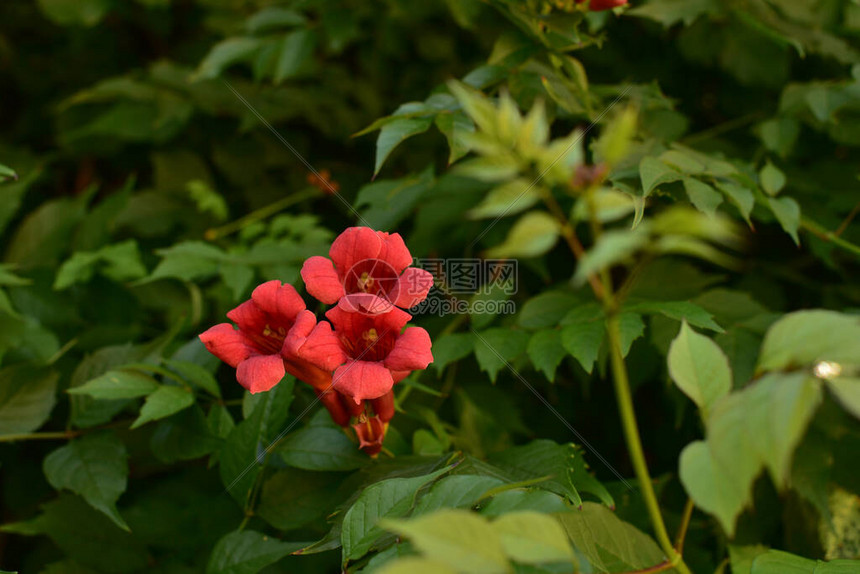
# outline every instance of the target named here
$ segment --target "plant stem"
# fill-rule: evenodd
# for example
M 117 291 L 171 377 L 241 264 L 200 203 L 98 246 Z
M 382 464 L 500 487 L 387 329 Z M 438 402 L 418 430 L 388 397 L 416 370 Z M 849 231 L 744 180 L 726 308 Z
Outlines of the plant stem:
M 74 438 L 82 434 L 82 431 L 73 431 L 42 432 L 12 434 L 0 435 L 0 442 L 13 442 L 27 440 L 61 440 Z
M 827 242 L 832 243 L 837 246 L 856 255 L 860 255 L 860 246 L 841 238 L 838 234 L 827 230 L 817 223 L 805 217 L 802 217 L 800 226 L 814 235 Z
M 683 548 L 684 546 L 686 533 L 688 529 L 694 507 L 693 500 L 688 498 L 683 511 L 681 523 L 678 532 L 676 536 L 675 545 L 676 550 L 683 555 Z
M 690 570 L 685 565 L 681 556 L 672 545 L 662 516 L 647 465 L 636 420 L 627 371 L 621 349 L 621 338 L 619 318 L 616 310 L 612 309 L 607 318 L 607 330 L 615 391 L 627 445 L 639 484 L 658 543 L 668 558 L 670 564 L 683 574 L 690 574 Z
M 238 231 L 250 224 L 267 218 L 292 205 L 300 202 L 320 195 L 319 190 L 315 189 L 305 189 L 287 196 L 266 206 L 258 209 L 238 219 L 219 227 L 208 229 L 204 234 L 204 238 L 209 241 L 213 241 L 220 238 Z

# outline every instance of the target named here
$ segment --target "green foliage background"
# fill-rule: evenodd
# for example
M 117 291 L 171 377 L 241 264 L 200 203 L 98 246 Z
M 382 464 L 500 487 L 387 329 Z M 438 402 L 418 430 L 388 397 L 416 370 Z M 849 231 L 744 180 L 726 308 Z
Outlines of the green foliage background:
M 0 569 L 25 572 L 411 572 L 626 572 L 660 565 L 668 555 L 646 507 L 618 412 L 616 350 L 624 356 L 644 451 L 667 529 L 686 533 L 682 559 L 692 572 L 858 572 L 860 555 L 860 224 L 860 4 L 853 0 L 644 0 L 613 12 L 590 13 L 572 1 L 240 0 L 13 0 L 0 3 L 0 445 Z M 371 460 L 313 404 L 312 390 L 288 378 L 267 394 L 249 396 L 195 338 L 266 279 L 297 283 L 304 258 L 324 253 L 342 228 L 363 223 L 402 234 L 415 257 L 513 257 L 519 260 L 516 313 L 416 317 L 433 336 L 435 364 L 398 385 L 398 412 L 379 459 Z M 337 182 L 338 198 L 308 183 L 309 169 L 293 151 Z M 600 284 L 615 290 L 613 300 L 599 298 Z M 500 302 L 510 295 L 493 292 L 476 297 Z

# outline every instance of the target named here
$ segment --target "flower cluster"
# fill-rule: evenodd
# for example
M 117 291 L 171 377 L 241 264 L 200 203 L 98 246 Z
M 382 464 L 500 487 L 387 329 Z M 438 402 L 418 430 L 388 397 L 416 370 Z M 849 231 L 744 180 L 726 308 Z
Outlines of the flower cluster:
M 430 336 L 423 328 L 405 327 L 412 317 L 406 310 L 424 300 L 433 282 L 432 274 L 424 270 L 411 267 L 412 257 L 399 234 L 374 231 L 364 226 L 346 229 L 333 243 L 327 257 L 311 257 L 304 263 L 301 274 L 309 294 L 325 304 L 335 305 L 324 314 L 328 320 L 318 321 L 293 286 L 276 280 L 263 283 L 253 291 L 251 298 L 226 314 L 236 325 L 225 323 L 214 326 L 199 336 L 209 351 L 236 369 L 237 381 L 252 393 L 269 391 L 288 373 L 310 385 L 337 425 L 354 427 L 362 450 L 373 456 L 380 452 L 388 424 L 394 413 L 393 385 L 415 370 L 425 369 L 432 360 Z

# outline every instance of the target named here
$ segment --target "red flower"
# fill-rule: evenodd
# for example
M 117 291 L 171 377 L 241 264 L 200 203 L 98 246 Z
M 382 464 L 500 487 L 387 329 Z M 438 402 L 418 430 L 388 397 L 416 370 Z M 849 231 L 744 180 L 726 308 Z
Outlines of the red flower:
M 589 11 L 602 11 L 611 9 L 628 4 L 628 0 L 591 0 L 589 4 Z M 576 4 L 581 4 L 587 0 L 576 0 Z
M 424 300 L 434 280 L 430 272 L 410 266 L 412 257 L 399 234 L 374 231 L 366 227 L 353 227 L 345 230 L 333 243 L 329 252 L 331 259 L 318 256 L 312 257 L 305 261 L 301 273 L 309 293 L 325 304 L 335 304 L 345 295 L 360 293 L 368 293 L 379 296 L 384 305 L 409 308 Z
M 327 369 L 336 364 L 333 377 L 334 389 L 358 403 L 366 399 L 376 399 L 387 394 L 395 383 L 401 380 L 414 370 L 425 369 L 432 360 L 430 337 L 424 329 L 412 326 L 401 333 L 402 329 L 411 318 L 409 314 L 397 308 L 392 308 L 386 312 L 374 314 L 368 310 L 378 307 L 378 297 L 368 294 L 345 297 L 338 306 L 325 313 L 331 324 L 324 322 L 318 323 L 299 348 L 295 349 L 297 355 L 322 369 Z M 351 312 L 355 307 L 361 312 Z
M 331 383 L 330 373 L 291 354 L 282 354 L 285 343 L 295 325 L 310 333 L 316 323 L 314 315 L 306 310 L 303 300 L 291 285 L 274 280 L 262 284 L 253 291 L 251 298 L 227 313 L 227 317 L 238 325 L 238 330 L 228 323 L 219 324 L 202 333 L 199 337 L 209 351 L 237 370 L 237 381 L 252 393 L 271 390 L 288 372 L 316 387 Z

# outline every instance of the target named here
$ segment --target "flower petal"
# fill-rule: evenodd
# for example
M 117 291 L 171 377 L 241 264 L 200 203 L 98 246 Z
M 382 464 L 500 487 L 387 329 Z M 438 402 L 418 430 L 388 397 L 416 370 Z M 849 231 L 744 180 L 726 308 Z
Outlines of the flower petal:
M 401 273 L 412 264 L 413 259 L 401 236 L 397 233 L 376 232 L 382 241 L 382 247 L 379 253 L 378 257 L 394 268 L 397 274 Z
M 395 405 L 393 389 L 381 397 L 371 400 L 371 405 L 375 413 L 383 423 L 392 419 L 395 413 Z
M 308 310 L 302 310 L 296 317 L 293 325 L 287 333 L 283 344 L 282 353 L 285 357 L 297 357 L 299 348 L 306 342 L 307 338 L 313 330 L 317 323 L 315 314 Z
M 199 335 L 199 338 L 211 353 L 232 367 L 236 368 L 239 364 L 250 356 L 251 350 L 240 332 L 234 329 L 232 325 L 228 323 L 223 323 L 214 326 Z
M 286 373 L 282 358 L 278 355 L 259 355 L 248 358 L 237 366 L 237 381 L 245 388 L 249 390 L 252 394 L 269 390 L 279 383 Z
M 428 293 L 434 282 L 433 275 L 429 272 L 420 268 L 410 267 L 399 277 L 395 290 L 396 298 L 393 303 L 401 308 L 408 309 L 415 306 L 426 298 Z
M 279 281 L 273 280 L 264 283 L 255 288 L 251 297 L 252 301 L 263 311 L 271 315 L 273 319 L 291 323 L 299 312 L 305 309 L 305 303 L 294 287 L 289 284 L 283 284 Z
M 268 320 L 265 314 L 252 300 L 247 300 L 227 313 L 227 317 L 236 323 L 242 331 L 257 333 L 261 333 L 265 328 Z
M 430 336 L 422 327 L 409 327 L 397 339 L 393 348 L 384 361 L 386 367 L 393 371 L 401 371 L 425 369 L 433 360 Z
M 366 259 L 377 258 L 382 247 L 382 241 L 375 231 L 367 227 L 351 227 L 342 232 L 334 241 L 330 249 L 329 254 L 337 269 L 339 276 L 343 277 L 355 264 Z
M 347 361 L 347 356 L 339 338 L 333 332 L 331 326 L 328 322 L 320 321 L 309 334 L 302 345 L 296 351 L 296 356 L 326 371 L 330 372 Z
M 324 257 L 314 256 L 306 260 L 301 271 L 301 275 L 309 294 L 324 304 L 333 304 L 344 295 L 343 283 L 334 268 L 332 261 Z
M 382 396 L 390 391 L 394 383 L 390 373 L 381 362 L 377 362 L 349 360 L 343 365 L 337 368 L 333 378 L 335 390 L 351 398 L 357 404 L 366 399 L 374 399 Z

